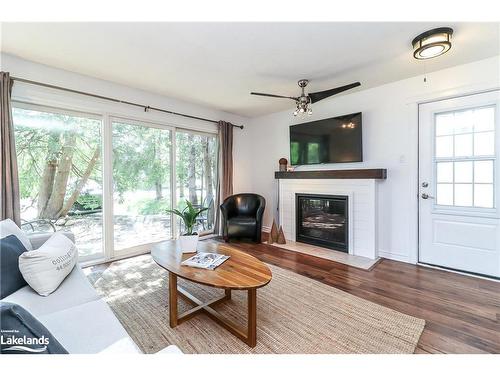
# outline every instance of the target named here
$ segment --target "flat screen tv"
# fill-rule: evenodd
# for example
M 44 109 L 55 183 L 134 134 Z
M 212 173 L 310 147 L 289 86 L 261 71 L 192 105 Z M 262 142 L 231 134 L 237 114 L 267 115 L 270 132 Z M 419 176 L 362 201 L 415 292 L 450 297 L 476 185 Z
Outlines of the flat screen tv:
M 363 162 L 362 147 L 362 112 L 301 124 L 290 126 L 290 160 L 292 165 L 302 165 L 328 163 L 338 163 L 359 162 Z

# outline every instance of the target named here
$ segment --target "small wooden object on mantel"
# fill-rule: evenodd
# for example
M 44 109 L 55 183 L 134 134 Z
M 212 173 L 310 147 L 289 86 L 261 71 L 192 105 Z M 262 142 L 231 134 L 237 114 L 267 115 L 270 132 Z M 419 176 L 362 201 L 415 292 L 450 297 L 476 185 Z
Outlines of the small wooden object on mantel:
M 278 237 L 278 229 L 275 220 L 273 219 L 271 230 L 268 237 L 268 244 L 272 244 L 277 241 Z
M 286 244 L 286 241 L 284 233 L 281 225 L 280 224 L 278 235 L 276 242 L 276 243 L 281 244 Z
M 282 172 L 286 172 L 287 170 L 288 162 L 286 158 L 283 158 L 279 159 L 279 171 Z

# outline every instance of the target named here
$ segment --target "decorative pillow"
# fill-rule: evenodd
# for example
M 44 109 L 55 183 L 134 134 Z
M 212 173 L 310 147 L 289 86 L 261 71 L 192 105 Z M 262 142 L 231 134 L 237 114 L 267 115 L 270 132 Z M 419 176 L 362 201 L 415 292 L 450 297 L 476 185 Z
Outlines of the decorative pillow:
M 31 243 L 27 235 L 10 219 L 7 219 L 0 222 L 0 238 L 6 237 L 10 235 L 15 235 L 23 244 L 26 250 L 30 251 L 33 250 Z
M 0 302 L 0 318 L 1 354 L 69 354 L 64 348 L 42 324 L 27 311 L 19 305 L 5 302 Z
M 23 253 L 19 258 L 19 268 L 26 282 L 39 294 L 43 296 L 47 296 L 57 289 L 61 283 L 72 270 L 77 261 L 77 249 L 73 242 L 61 233 L 54 233 L 39 249 Z
M 0 300 L 13 293 L 27 284 L 22 275 L 19 269 L 18 262 L 19 256 L 26 251 L 26 249 L 22 242 L 14 235 L 10 235 L 0 240 Z

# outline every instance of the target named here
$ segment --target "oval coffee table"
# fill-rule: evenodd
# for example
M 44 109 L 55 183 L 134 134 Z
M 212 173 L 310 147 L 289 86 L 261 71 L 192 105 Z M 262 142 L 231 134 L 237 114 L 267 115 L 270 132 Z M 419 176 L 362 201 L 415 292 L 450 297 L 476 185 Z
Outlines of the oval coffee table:
M 205 313 L 216 322 L 246 343 L 251 347 L 256 347 L 256 311 L 257 289 L 266 285 L 272 280 L 272 274 L 268 266 L 256 258 L 236 249 L 230 245 L 203 241 L 198 242 L 198 251 L 228 255 L 231 257 L 214 270 L 208 270 L 181 265 L 182 261 L 196 254 L 194 253 L 182 254 L 175 240 L 158 243 L 152 249 L 151 254 L 155 262 L 169 272 L 169 321 L 172 328 L 193 317 L 200 313 Z M 248 321 L 246 331 L 225 318 L 212 307 L 231 299 L 231 290 L 248 290 Z M 220 288 L 225 290 L 224 296 L 209 301 L 203 302 L 193 295 L 177 285 L 177 277 L 178 277 L 211 287 Z M 195 305 L 195 307 L 179 315 L 177 304 L 179 294 Z

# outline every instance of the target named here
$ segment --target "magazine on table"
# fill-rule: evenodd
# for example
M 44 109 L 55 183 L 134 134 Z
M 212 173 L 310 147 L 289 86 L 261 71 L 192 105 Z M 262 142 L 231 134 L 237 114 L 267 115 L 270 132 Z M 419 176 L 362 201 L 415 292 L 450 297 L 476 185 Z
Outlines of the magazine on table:
M 224 254 L 206 253 L 202 252 L 195 255 L 183 261 L 181 264 L 182 265 L 205 269 L 213 270 L 227 260 L 231 256 L 223 255 Z

